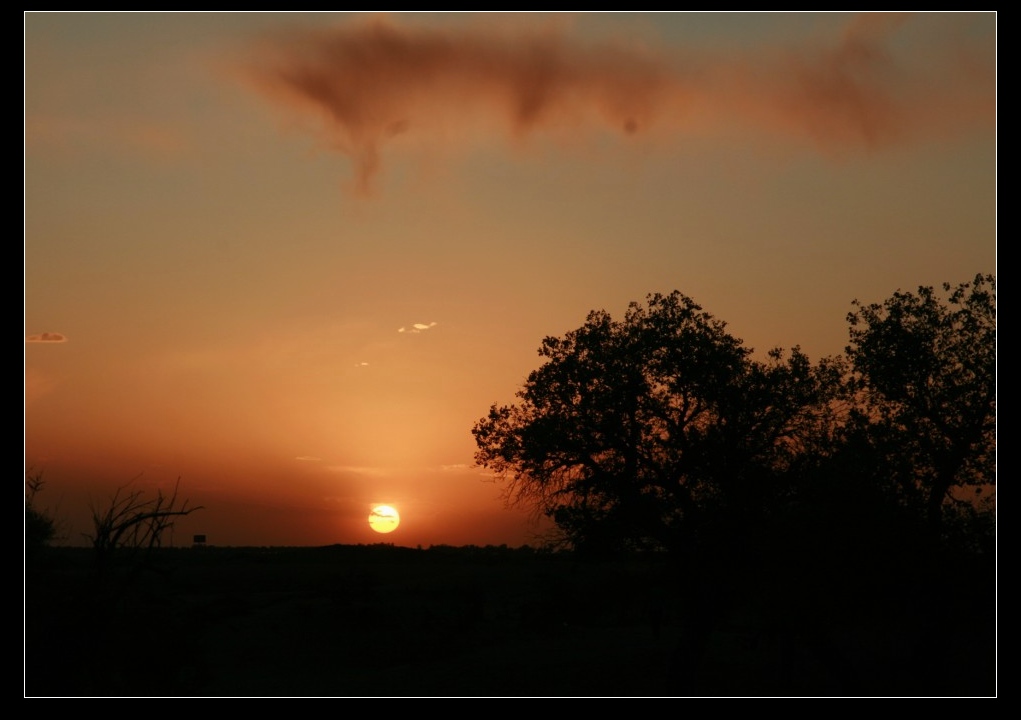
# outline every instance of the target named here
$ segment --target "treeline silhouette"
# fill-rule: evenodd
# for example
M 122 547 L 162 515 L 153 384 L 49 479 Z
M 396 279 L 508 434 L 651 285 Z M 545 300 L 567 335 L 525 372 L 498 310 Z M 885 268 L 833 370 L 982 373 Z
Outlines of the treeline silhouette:
M 529 376 L 514 405 L 495 406 L 474 427 L 478 462 L 501 477 L 509 502 L 523 504 L 554 520 L 557 530 L 532 546 L 404 548 L 390 544 L 289 548 L 151 548 L 140 566 L 135 555 L 107 556 L 100 574 L 88 549 L 52 547 L 38 540 L 40 515 L 27 495 L 26 582 L 25 695 L 438 696 L 995 696 L 997 687 L 995 277 L 979 275 L 967 283 L 895 294 L 881 304 L 853 303 L 846 355 L 811 362 L 799 349 L 772 351 L 761 361 L 718 321 L 681 293 L 649 296 L 618 321 L 598 310 L 576 331 L 542 342 L 543 365 Z
M 994 275 L 977 275 L 970 282 L 895 294 L 882 303 L 852 302 L 846 354 L 813 362 L 799 349 L 772 348 L 763 361 L 692 299 L 677 291 L 631 303 L 621 321 L 594 310 L 580 329 L 542 341 L 543 365 L 528 376 L 513 405 L 495 405 L 474 427 L 478 462 L 503 480 L 508 502 L 530 507 L 555 521 L 564 545 L 593 558 L 627 551 L 659 552 L 668 556 L 680 594 L 675 605 L 681 637 L 673 656 L 672 682 L 679 693 L 706 692 L 705 660 L 721 637 L 750 622 L 756 643 L 767 637 L 781 673 L 774 685 L 798 692 L 945 694 L 968 686 L 977 665 L 960 661 L 977 641 L 989 654 L 979 666 L 992 683 L 995 614 L 996 336 Z M 887 664 L 855 662 L 850 638 L 873 638 L 866 654 L 889 641 Z

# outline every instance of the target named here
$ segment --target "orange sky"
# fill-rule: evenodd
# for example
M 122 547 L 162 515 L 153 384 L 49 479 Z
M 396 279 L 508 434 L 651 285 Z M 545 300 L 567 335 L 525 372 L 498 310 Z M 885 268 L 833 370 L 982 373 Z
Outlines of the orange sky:
M 41 499 L 55 510 L 71 543 L 88 531 L 88 508 L 134 478 L 139 489 L 173 489 L 204 509 L 178 522 L 176 544 L 200 532 L 217 545 L 310 545 L 381 542 L 413 546 L 535 542 L 527 513 L 503 508 L 499 485 L 474 466 L 471 427 L 494 402 L 508 403 L 538 359 L 540 340 L 579 327 L 593 308 L 621 316 L 629 301 L 676 289 L 692 297 L 756 351 L 799 345 L 814 359 L 843 352 L 851 300 L 881 301 L 898 290 L 965 281 L 996 269 L 996 13 L 899 15 L 694 13 L 484 14 L 31 13 L 25 14 L 25 464 L 47 480 Z M 393 534 L 372 534 L 365 519 L 376 502 L 396 506 L 403 520 Z

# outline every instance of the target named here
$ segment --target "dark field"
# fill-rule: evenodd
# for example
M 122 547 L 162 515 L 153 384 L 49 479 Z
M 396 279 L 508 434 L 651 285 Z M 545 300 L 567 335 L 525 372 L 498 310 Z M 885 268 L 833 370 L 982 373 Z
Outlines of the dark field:
M 405 548 L 377 545 L 312 548 L 206 548 L 161 550 L 153 570 L 94 577 L 89 549 L 49 548 L 26 571 L 25 644 L 25 696 L 874 696 L 995 696 L 996 689 L 995 571 L 990 567 L 870 568 L 784 566 L 739 573 L 719 569 L 719 586 L 700 594 L 680 580 L 659 557 L 594 562 L 522 548 Z

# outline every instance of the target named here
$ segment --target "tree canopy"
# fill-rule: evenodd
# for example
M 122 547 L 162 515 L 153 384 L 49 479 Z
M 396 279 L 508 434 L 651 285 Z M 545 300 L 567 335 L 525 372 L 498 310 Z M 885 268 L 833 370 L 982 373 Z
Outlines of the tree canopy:
M 802 449 L 826 431 L 829 402 L 839 393 L 840 361 L 828 360 L 813 366 L 799 348 L 771 351 L 766 362 L 754 360 L 750 349 L 689 297 L 676 291 L 668 295 L 649 294 L 644 305 L 633 303 L 619 322 L 603 310 L 590 313 L 584 325 L 561 338 L 547 337 L 538 352 L 546 362 L 529 376 L 514 405 L 495 406 L 472 428 L 477 445 L 476 461 L 505 480 L 510 502 L 527 504 L 553 519 L 575 547 L 647 547 L 677 549 L 689 543 L 700 527 L 723 511 L 746 518 L 761 510 L 770 497 L 783 492 L 783 477 Z
M 745 533 L 784 499 L 818 497 L 849 498 L 848 492 L 893 498 L 896 506 L 918 509 L 937 531 L 956 490 L 971 486 L 978 492 L 995 485 L 996 375 L 995 277 L 979 274 L 970 282 L 944 288 L 944 297 L 928 286 L 914 293 L 896 292 L 882 304 L 853 301 L 847 354 L 811 363 L 799 348 L 770 350 L 762 361 L 719 321 L 682 293 L 648 295 L 644 304 L 633 302 L 619 321 L 603 310 L 590 312 L 583 326 L 560 337 L 545 337 L 538 352 L 544 363 L 529 375 L 513 405 L 496 405 L 473 428 L 478 464 L 493 471 L 505 484 L 506 499 L 552 518 L 574 548 L 623 547 L 673 549 L 687 546 L 709 523 L 741 524 Z
M 931 524 L 939 527 L 945 504 L 953 498 L 953 490 L 970 486 L 978 490 L 995 485 L 996 385 L 996 339 L 995 276 L 980 275 L 955 287 L 944 282 L 942 296 L 932 287 L 919 287 L 916 293 L 898 291 L 882 304 L 853 302 L 856 309 L 848 314 L 850 341 L 846 351 L 855 371 L 851 382 L 859 401 L 859 426 L 864 426 L 873 448 L 885 448 L 884 469 L 903 501 L 923 506 Z

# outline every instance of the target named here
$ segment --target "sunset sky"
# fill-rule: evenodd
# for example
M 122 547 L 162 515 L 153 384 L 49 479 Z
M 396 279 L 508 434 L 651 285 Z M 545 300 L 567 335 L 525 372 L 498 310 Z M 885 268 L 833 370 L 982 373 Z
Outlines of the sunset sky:
M 503 507 L 500 485 L 473 464 L 472 426 L 495 403 L 509 403 L 538 360 L 541 340 L 577 328 L 594 308 L 621 317 L 629 302 L 676 289 L 693 298 L 758 353 L 800 345 L 812 360 L 844 352 L 852 299 L 880 303 L 894 292 L 996 272 L 996 14 L 688 13 L 497 14 L 67 13 L 25 13 L 24 202 L 25 465 L 46 479 L 40 502 L 55 512 L 70 544 L 89 531 L 89 504 L 102 505 L 118 487 L 173 491 L 204 509 L 178 522 L 173 543 L 186 545 L 199 532 L 213 545 L 314 545 L 387 542 L 407 546 L 535 543 L 528 513 Z M 366 517 L 379 502 L 398 509 L 402 524 L 386 536 L 371 532 Z

